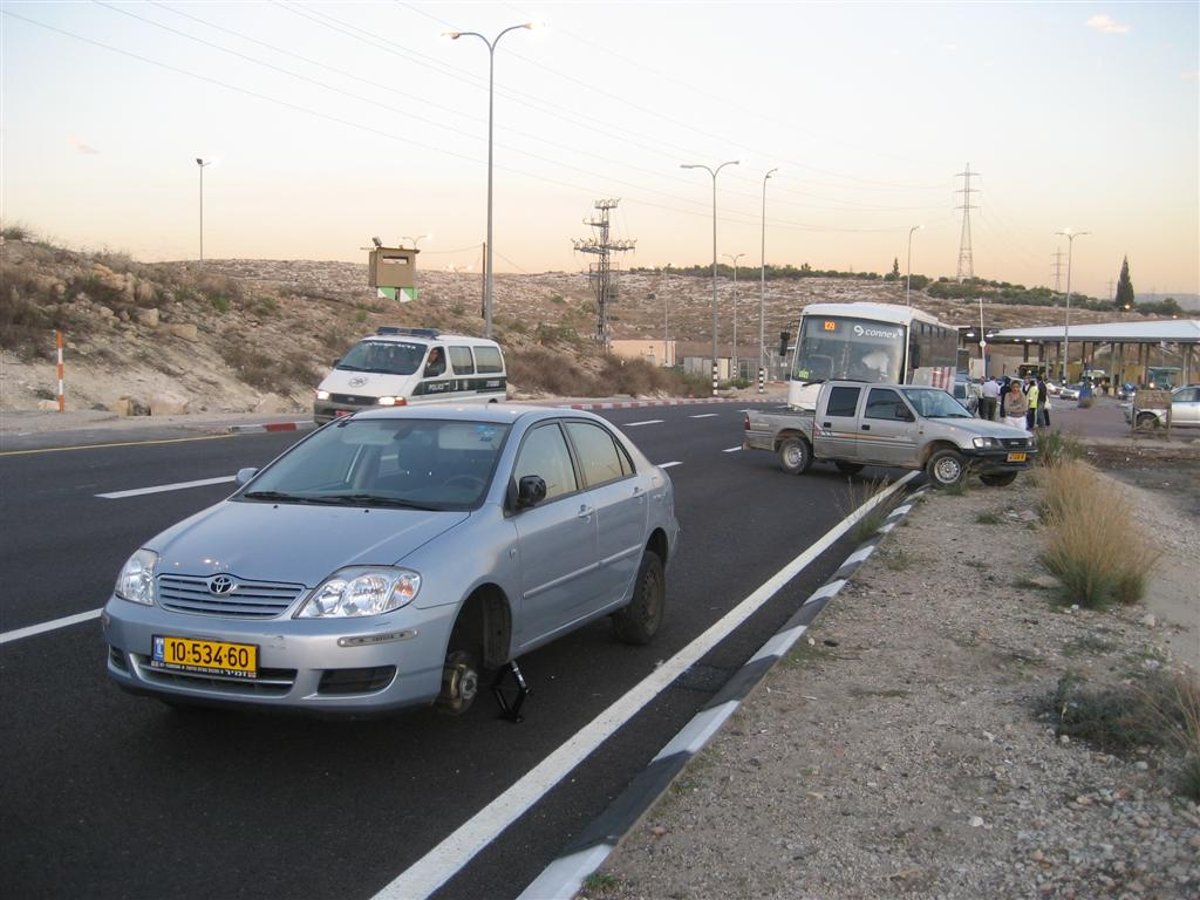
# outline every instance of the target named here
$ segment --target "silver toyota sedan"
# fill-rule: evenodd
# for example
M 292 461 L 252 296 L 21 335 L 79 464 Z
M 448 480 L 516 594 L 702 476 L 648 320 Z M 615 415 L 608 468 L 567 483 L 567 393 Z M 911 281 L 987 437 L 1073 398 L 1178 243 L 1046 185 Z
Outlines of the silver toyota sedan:
M 678 533 L 671 480 L 611 424 L 584 411 L 493 405 L 380 409 L 337 420 L 309 435 L 260 471 L 239 471 L 237 492 L 148 540 L 124 565 L 102 615 L 109 675 L 120 687 L 177 705 L 235 705 L 356 714 L 434 703 L 453 714 L 466 710 L 476 695 L 482 671 L 513 672 L 523 690 L 516 658 L 601 616 L 611 616 L 617 638 L 637 645 L 651 641 L 663 620 L 666 568 L 675 555 Z

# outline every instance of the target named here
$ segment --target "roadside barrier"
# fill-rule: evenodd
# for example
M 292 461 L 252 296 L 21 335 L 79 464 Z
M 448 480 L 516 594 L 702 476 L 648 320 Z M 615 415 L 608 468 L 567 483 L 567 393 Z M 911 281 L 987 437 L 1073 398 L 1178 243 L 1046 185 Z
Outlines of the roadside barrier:
M 63 335 L 61 330 L 56 330 L 57 366 L 57 381 L 58 389 L 57 396 L 58 410 L 60 413 L 65 411 L 64 367 L 63 348 L 64 348 Z

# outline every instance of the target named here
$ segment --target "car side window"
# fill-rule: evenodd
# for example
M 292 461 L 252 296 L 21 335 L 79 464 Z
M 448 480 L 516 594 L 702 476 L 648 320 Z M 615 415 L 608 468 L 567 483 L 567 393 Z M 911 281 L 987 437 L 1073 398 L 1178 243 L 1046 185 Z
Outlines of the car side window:
M 585 484 L 590 488 L 621 478 L 632 472 L 632 466 L 623 449 L 619 447 L 614 437 L 603 427 L 590 422 L 573 421 L 566 423 L 566 428 L 577 453 Z
M 476 346 L 474 352 L 478 373 L 501 373 L 504 369 L 500 352 L 497 348 L 489 346 Z
M 831 388 L 825 411 L 825 415 L 832 416 L 853 417 L 856 412 L 861 389 L 857 387 L 839 386 Z
M 475 370 L 474 361 L 469 346 L 450 346 L 448 349 L 450 361 L 455 374 L 462 375 L 473 374 Z
M 546 495 L 547 500 L 577 491 L 578 484 L 565 437 L 558 425 L 553 423 L 534 428 L 526 436 L 519 451 L 513 474 L 515 482 L 528 475 L 537 475 L 545 481 L 547 490 Z
M 865 418 L 880 420 L 903 420 L 908 418 L 907 408 L 896 391 L 890 389 L 872 388 L 869 394 L 865 412 Z

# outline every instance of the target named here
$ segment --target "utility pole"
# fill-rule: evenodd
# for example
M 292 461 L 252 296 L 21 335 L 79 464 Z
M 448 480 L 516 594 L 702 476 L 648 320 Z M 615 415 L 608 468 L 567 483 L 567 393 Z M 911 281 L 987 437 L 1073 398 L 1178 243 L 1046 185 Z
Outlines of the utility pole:
M 1060 293 L 1062 264 L 1061 253 L 1061 248 L 1057 248 L 1054 254 L 1055 261 L 1053 269 L 1054 279 L 1054 294 Z
M 591 226 L 595 233 L 592 238 L 572 240 L 576 251 L 596 255 L 599 262 L 589 265 L 589 277 L 596 295 L 597 309 L 597 324 L 596 337 L 607 352 L 609 341 L 608 306 L 616 299 L 616 286 L 610 258 L 612 252 L 626 252 L 635 248 L 636 239 L 610 240 L 610 211 L 618 206 L 620 199 L 602 199 L 594 202 L 594 208 L 600 212 L 598 218 L 584 219 L 583 224 Z
M 738 295 L 737 290 L 738 268 L 738 261 L 745 253 L 736 254 L 722 254 L 727 258 L 732 260 L 734 270 L 733 285 L 733 338 L 731 355 L 732 378 L 739 378 L 737 347 L 737 309 Z
M 977 193 L 978 189 L 971 188 L 971 176 L 978 177 L 979 173 L 972 173 L 968 163 L 963 173 L 957 173 L 955 177 L 964 177 L 964 188 L 955 192 L 963 194 L 963 204 L 957 208 L 963 210 L 963 219 L 957 268 L 957 280 L 960 284 L 965 280 L 970 280 L 974 278 L 972 245 L 969 213 L 971 209 L 978 209 L 971 202 L 971 193 Z

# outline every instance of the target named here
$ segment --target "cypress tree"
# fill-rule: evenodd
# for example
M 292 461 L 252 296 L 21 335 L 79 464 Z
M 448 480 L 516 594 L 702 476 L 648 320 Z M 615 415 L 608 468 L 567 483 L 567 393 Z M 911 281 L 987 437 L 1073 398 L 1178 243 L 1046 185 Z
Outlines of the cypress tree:
M 1119 310 L 1132 310 L 1135 305 L 1135 297 L 1134 288 L 1130 276 L 1127 255 L 1123 260 L 1116 291 L 1115 308 Z

